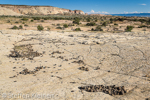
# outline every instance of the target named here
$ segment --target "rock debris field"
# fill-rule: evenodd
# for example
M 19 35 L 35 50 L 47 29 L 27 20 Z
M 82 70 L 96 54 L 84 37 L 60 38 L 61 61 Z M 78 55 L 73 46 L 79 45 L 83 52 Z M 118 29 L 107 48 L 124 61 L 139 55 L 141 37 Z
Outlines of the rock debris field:
M 4 98 L 2 94 L 20 94 L 47 94 L 52 95 L 50 99 L 53 100 L 150 100 L 150 32 L 139 32 L 110 33 L 78 32 L 61 32 L 51 31 L 13 30 L 1 30 L 0 33 L 0 99 L 8 99 L 8 97 Z M 9 98 L 11 100 L 15 100 L 19 98 Z M 46 98 L 42 98 L 43 100 L 48 99 Z M 34 98 L 27 98 L 32 100 Z

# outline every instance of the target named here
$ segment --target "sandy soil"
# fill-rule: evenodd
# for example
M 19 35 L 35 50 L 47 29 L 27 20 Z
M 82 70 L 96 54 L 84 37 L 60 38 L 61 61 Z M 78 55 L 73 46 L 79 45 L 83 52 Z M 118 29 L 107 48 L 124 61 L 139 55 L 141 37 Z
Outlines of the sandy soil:
M 65 100 L 143 100 L 150 97 L 150 93 L 150 32 L 138 32 L 110 33 L 106 33 L 78 32 L 67 32 L 45 31 L 21 30 L 1 30 L 0 33 L 0 93 L 0 99 L 5 99 L 16 100 L 25 98 L 30 100 L 37 99 Z M 113 96 L 103 92 L 89 92 L 79 89 L 79 87 L 90 85 L 103 85 L 108 86 L 113 85 L 120 86 L 124 86 L 127 91 L 127 93 L 123 95 L 115 95 Z M 33 46 L 31 52 L 38 52 L 40 55 L 36 57 L 31 55 L 23 57 L 20 57 L 16 55 L 12 56 L 10 51 L 15 50 L 12 48 L 19 50 L 30 50 L 24 47 L 29 45 Z M 80 70 L 79 67 L 83 67 L 88 68 L 88 71 Z M 29 69 L 25 74 L 25 69 Z M 39 69 L 36 67 L 41 67 Z M 28 51 L 25 53 L 29 53 Z

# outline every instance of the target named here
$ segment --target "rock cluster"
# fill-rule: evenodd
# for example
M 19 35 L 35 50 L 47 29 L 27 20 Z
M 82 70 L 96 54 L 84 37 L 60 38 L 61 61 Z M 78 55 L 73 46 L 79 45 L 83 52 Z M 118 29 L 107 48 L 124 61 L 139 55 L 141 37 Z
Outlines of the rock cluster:
M 84 64 L 85 63 L 81 60 L 77 60 L 79 61 L 73 61 L 72 63 Z
M 34 57 L 37 57 L 43 54 L 36 52 L 38 51 L 34 52 L 31 45 L 22 45 L 20 46 L 16 46 L 14 47 L 14 51 L 11 51 L 11 54 L 9 54 L 9 57 L 20 58 L 28 58 L 29 60 L 33 60 Z
M 83 66 L 79 68 L 80 70 L 89 71 L 89 68 Z
M 105 93 L 113 96 L 114 95 L 123 95 L 128 92 L 126 91 L 124 86 L 122 86 L 116 87 L 115 85 L 111 86 L 97 85 L 92 85 L 90 86 L 85 86 L 79 87 L 79 89 L 84 90 L 88 92 L 104 92 Z
M 59 54 L 63 53 L 58 51 L 54 51 L 50 54 L 55 54 L 55 53 Z
M 20 72 L 19 74 L 25 74 L 23 75 L 30 74 L 34 74 L 41 69 L 46 68 L 42 66 L 39 67 L 37 67 L 33 70 L 35 71 L 31 71 L 27 69 L 27 68 Z

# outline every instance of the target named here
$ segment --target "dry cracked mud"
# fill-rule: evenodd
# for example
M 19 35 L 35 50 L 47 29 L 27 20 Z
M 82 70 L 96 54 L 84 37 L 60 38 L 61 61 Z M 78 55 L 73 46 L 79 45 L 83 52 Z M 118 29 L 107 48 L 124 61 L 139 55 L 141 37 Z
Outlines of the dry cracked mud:
M 19 94 L 17 93 L 33 95 L 34 94 L 47 94 L 52 95 L 50 99 L 53 100 L 114 100 L 147 100 L 150 96 L 150 32 L 142 32 L 108 33 L 72 32 L 41 31 L 24 30 L 1 30 L 0 33 L 0 95 L 0 99 L 3 99 L 2 94 Z M 104 87 L 98 92 L 88 92 L 85 87 L 89 87 L 92 86 L 100 86 Z M 41 68 L 36 71 L 37 66 L 46 66 L 46 68 Z M 5 99 L 10 99 L 15 100 L 24 98 L 10 98 L 6 97 Z M 84 70 L 88 67 L 88 71 Z M 48 99 L 46 98 L 42 98 L 43 100 Z M 114 88 L 110 87 L 114 85 Z M 9 78 L 13 76 L 13 78 Z M 117 92 L 110 92 L 115 91 Z

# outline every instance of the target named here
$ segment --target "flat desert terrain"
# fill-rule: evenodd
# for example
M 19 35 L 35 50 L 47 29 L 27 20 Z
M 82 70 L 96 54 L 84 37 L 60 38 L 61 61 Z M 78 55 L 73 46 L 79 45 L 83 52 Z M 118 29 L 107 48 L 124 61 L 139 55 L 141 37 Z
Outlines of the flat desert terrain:
M 150 97 L 150 32 L 122 32 L 118 33 L 100 32 L 87 32 L 81 31 L 77 32 L 51 31 L 21 30 L 1 30 L 0 33 L 0 99 L 5 100 L 20 100 L 24 99 L 35 100 L 39 99 L 48 100 L 48 99 L 53 100 L 148 100 Z

